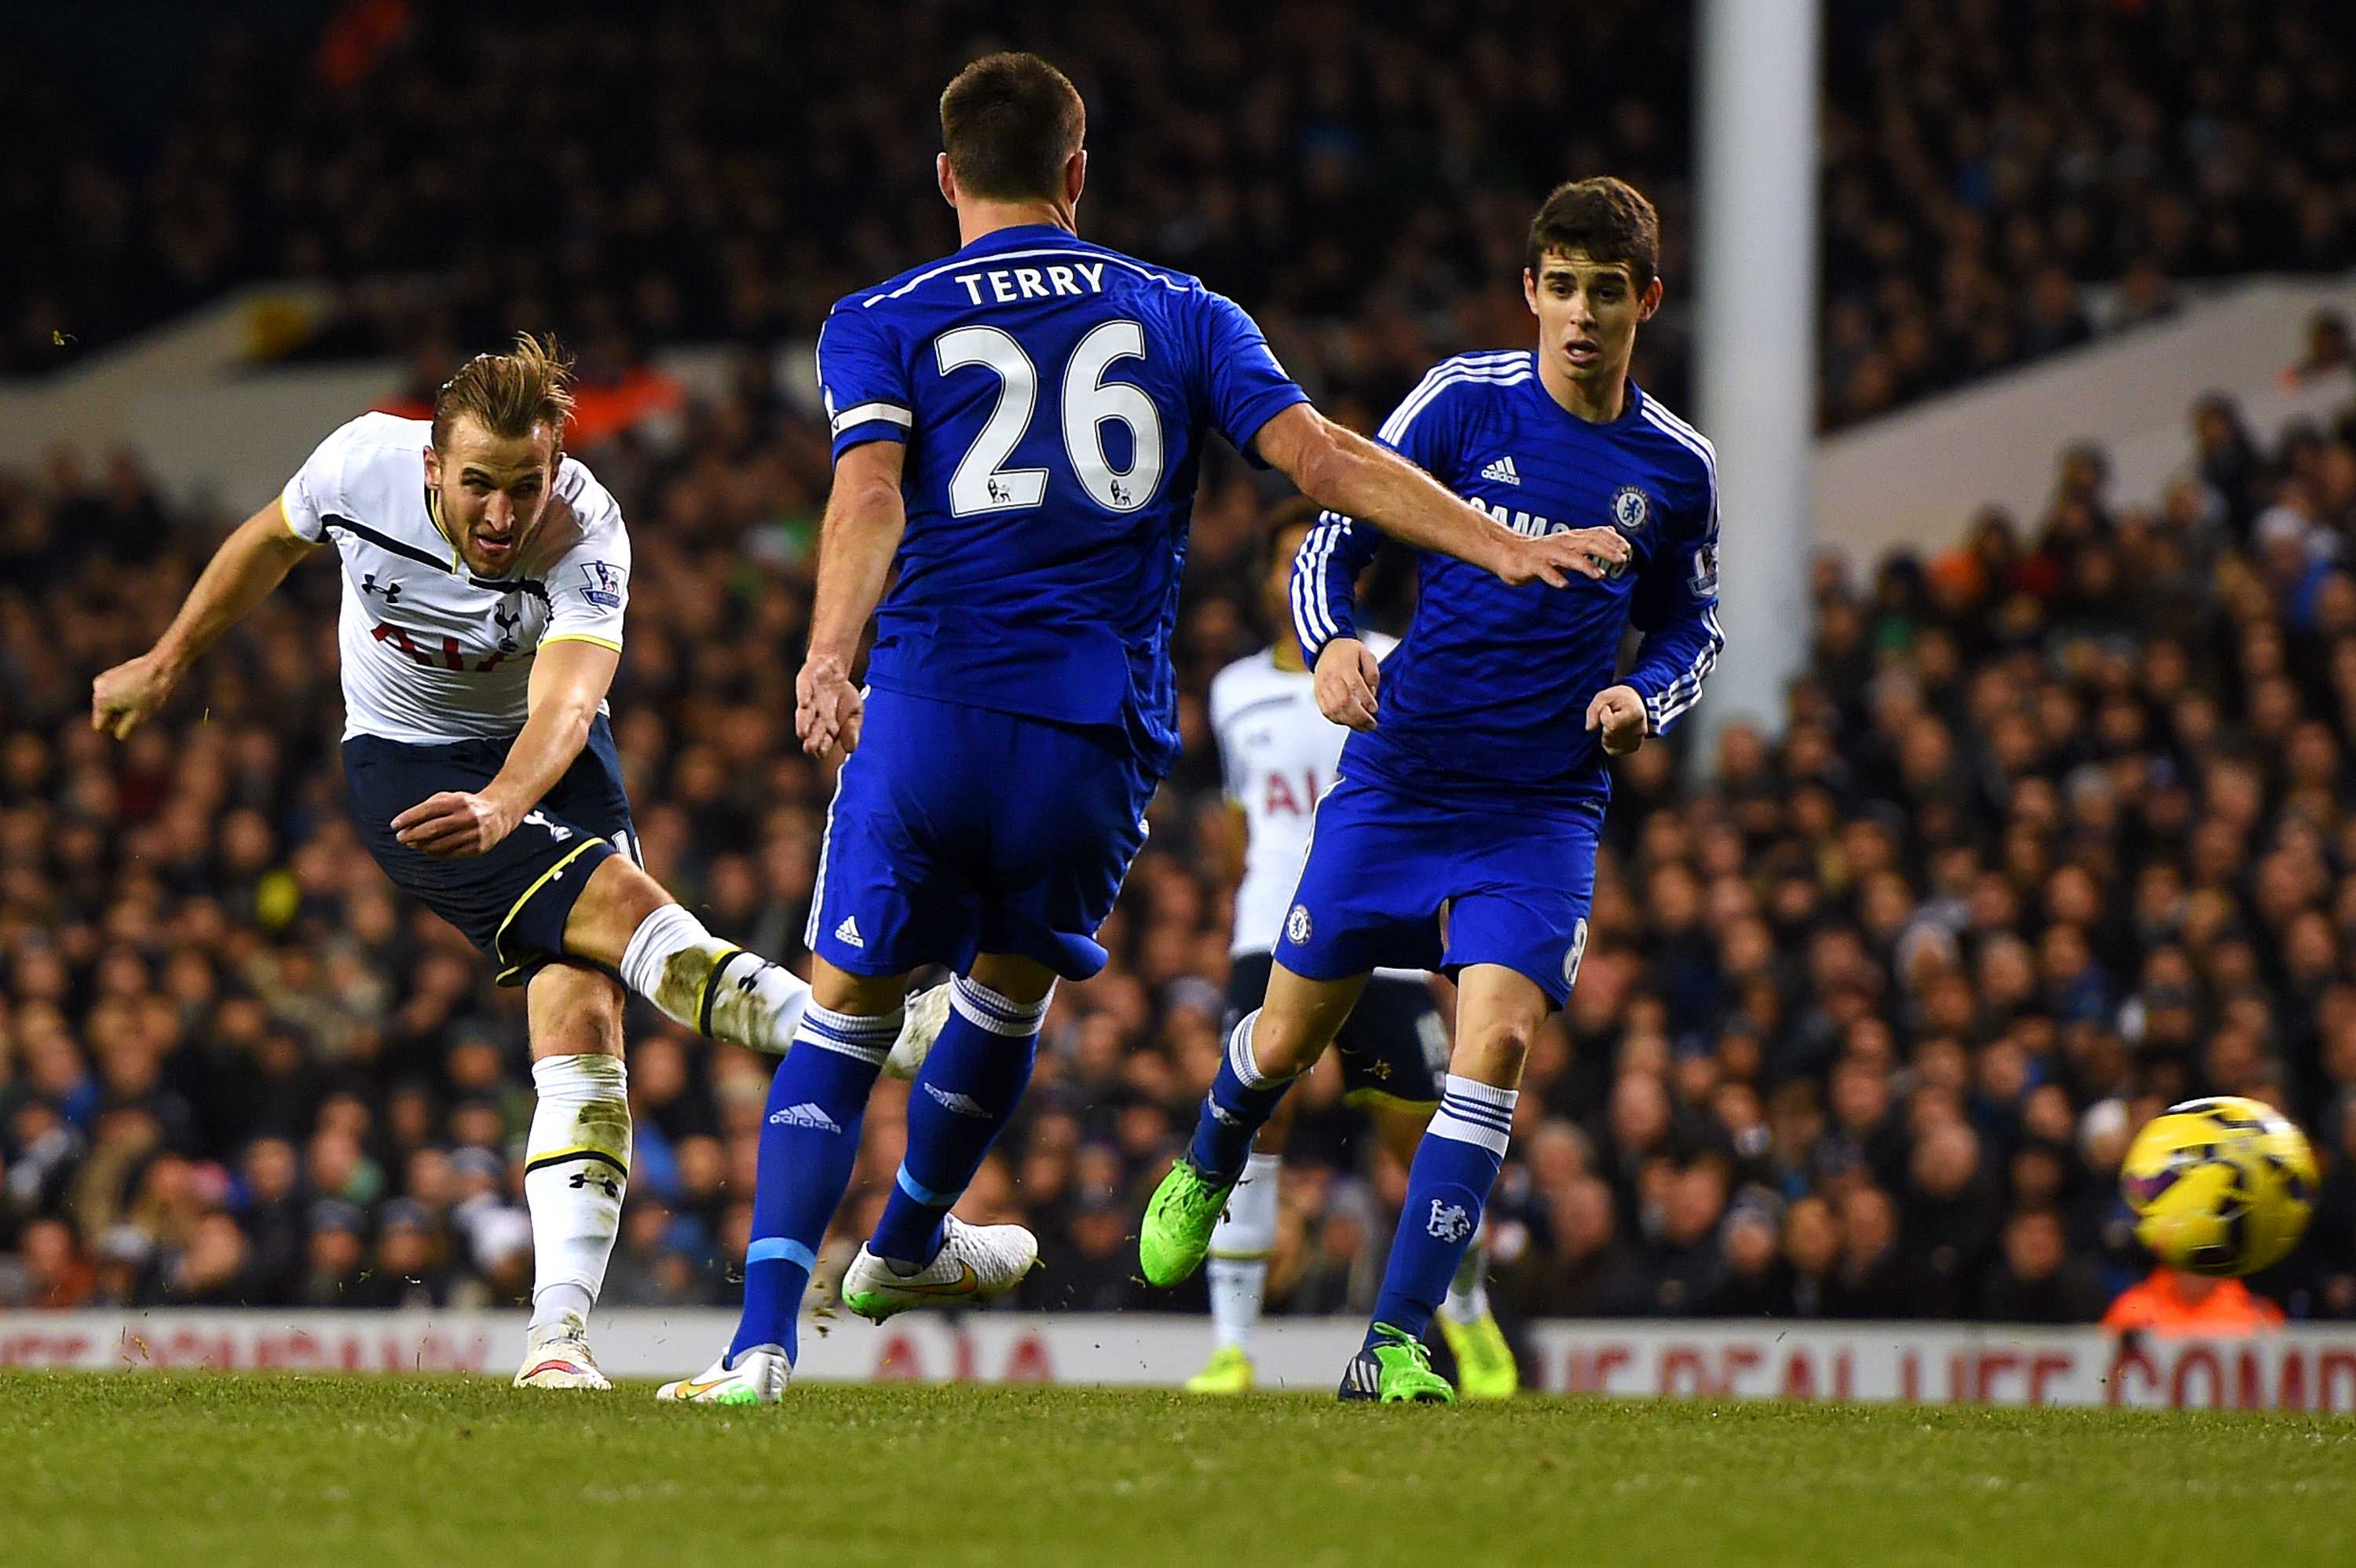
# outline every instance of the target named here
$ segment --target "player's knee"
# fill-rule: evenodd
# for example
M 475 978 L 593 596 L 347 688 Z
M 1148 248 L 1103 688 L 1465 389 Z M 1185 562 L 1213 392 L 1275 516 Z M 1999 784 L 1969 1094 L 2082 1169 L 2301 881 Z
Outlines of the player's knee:
M 1500 1085 L 1517 1084 L 1536 1031 L 1530 1020 L 1511 1018 L 1483 1020 L 1462 1029 L 1451 1065 L 1453 1072 Z
M 1330 1041 L 1330 1035 L 1318 1027 L 1316 1020 L 1287 1011 L 1271 1011 L 1264 1008 L 1257 1016 L 1252 1033 L 1252 1055 L 1259 1071 L 1270 1078 L 1289 1078 L 1309 1070 Z
M 861 1018 L 879 1017 L 895 1010 L 903 1005 L 907 985 L 907 976 L 859 976 L 841 969 L 813 954 L 810 980 L 813 1002 L 819 1008 Z
M 601 972 L 567 965 L 552 965 L 532 977 L 527 997 L 532 1052 L 535 1058 L 561 1055 L 622 1055 L 625 994 L 619 986 Z
M 976 956 L 969 971 L 968 978 L 1012 1002 L 1025 1006 L 1035 1004 L 1048 996 L 1058 977 L 1055 972 L 1034 960 L 1016 955 L 985 954 Z

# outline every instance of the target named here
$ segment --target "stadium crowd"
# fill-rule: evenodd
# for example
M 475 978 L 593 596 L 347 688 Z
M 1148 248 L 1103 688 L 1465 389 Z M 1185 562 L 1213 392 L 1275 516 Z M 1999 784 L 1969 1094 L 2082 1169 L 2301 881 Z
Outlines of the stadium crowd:
M 910 236 L 939 233 L 931 107 L 941 84 L 969 55 L 1015 38 L 1064 64 L 1091 103 L 1091 237 L 1198 273 L 1256 310 L 1286 361 L 1342 411 L 1376 415 L 1440 354 L 1517 336 L 1519 237 L 1535 197 L 1558 180 L 1609 171 L 1633 180 L 1663 208 L 1669 305 L 1640 349 L 1639 379 L 1680 406 L 1690 296 L 1692 18 L 1687 7 L 1606 0 L 1569 8 L 1521 0 L 1386 7 L 1201 0 L 1144 9 L 953 1 L 811 12 L 774 0 L 579 6 L 526 21 L 440 0 L 348 0 L 320 28 L 243 26 L 190 37 L 168 93 L 117 93 L 157 123 L 126 130 L 31 37 L 0 52 L 0 132 L 51 152 L 0 180 L 0 223 L 29 240 L 0 253 L 0 371 L 37 370 L 251 280 L 291 276 L 333 286 L 324 318 L 279 334 L 309 354 L 396 351 L 437 367 L 522 325 L 555 327 L 614 376 L 650 347 L 688 340 L 766 346 L 807 338 L 832 298 L 908 264 Z M 2257 270 L 2342 269 L 2356 258 L 2356 39 L 2333 0 L 1840 0 L 1827 11 L 1822 417 L 1836 426 L 2171 309 L 2185 281 Z M 101 47 L 114 80 L 125 40 L 109 31 Z
M 2139 1271 L 2114 1179 L 2127 1136 L 2158 1105 L 2207 1089 L 2275 1099 L 2310 1128 L 2330 1172 L 2309 1243 L 2263 1286 L 2294 1316 L 2356 1317 L 2356 822 L 2343 808 L 2356 719 L 2356 412 L 2261 451 L 2223 400 L 2192 410 L 2187 468 L 2160 497 L 2112 497 L 2099 452 L 2072 453 L 2041 518 L 1986 517 L 1952 553 L 1817 570 L 1815 655 L 1778 743 L 1735 723 L 1694 783 L 1667 742 L 1621 763 L 1590 948 L 1573 1003 L 1537 1044 L 1490 1236 L 1496 1296 L 1509 1313 L 2091 1319 Z M 89 677 L 146 645 L 190 581 L 211 535 L 160 504 L 126 455 L 91 469 L 60 453 L 44 471 L 0 477 L 0 1302 L 379 1305 L 511 1301 L 529 1277 L 519 1153 L 530 1106 L 519 1006 L 449 928 L 398 899 L 360 848 L 339 804 L 333 568 L 313 561 L 198 668 L 165 719 L 121 746 L 88 728 Z M 723 398 L 691 404 L 673 443 L 625 433 L 586 453 L 633 518 L 638 569 L 614 717 L 649 866 L 720 931 L 769 952 L 798 952 L 829 781 L 787 734 L 826 444 L 748 357 Z M 1190 751 L 1153 806 L 1153 836 L 1104 935 L 1111 968 L 1058 992 L 1028 1105 L 969 1197 L 969 1211 L 1033 1224 L 1048 1262 L 1020 1299 L 1047 1309 L 1164 1307 L 1132 1278 L 1135 1215 L 1186 1126 L 1219 1051 L 1232 817 L 1202 716 L 1210 675 L 1266 640 L 1252 584 L 1263 483 L 1226 458 L 1205 472 L 1179 640 Z M 608 1302 L 723 1302 L 744 1243 L 766 1063 L 637 1013 L 629 1049 L 637 1154 Z M 1319 1070 L 1292 1142 L 1271 1296 L 1279 1311 L 1365 1310 L 1403 1184 Z M 900 1154 L 897 1085 L 880 1095 L 836 1247 L 866 1231 Z M 1396 613 L 1398 574 L 1377 564 L 1373 592 Z

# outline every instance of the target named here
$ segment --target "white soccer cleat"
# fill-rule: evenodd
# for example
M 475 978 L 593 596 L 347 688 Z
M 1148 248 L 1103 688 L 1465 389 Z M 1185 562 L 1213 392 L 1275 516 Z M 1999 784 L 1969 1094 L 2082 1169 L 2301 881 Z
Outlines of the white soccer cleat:
M 951 1013 L 950 986 L 945 983 L 915 994 L 906 1003 L 904 1022 L 883 1069 L 885 1076 L 912 1081 L 917 1074 Z
M 585 1321 L 579 1314 L 567 1313 L 554 1325 L 530 1330 L 525 1357 L 513 1382 L 519 1388 L 608 1390 L 612 1386 L 596 1364 L 587 1342 Z
M 755 1348 L 744 1352 L 732 1369 L 725 1352 L 699 1378 L 666 1382 L 656 1392 L 660 1402 L 735 1405 L 780 1403 L 790 1380 L 792 1368 L 782 1352 Z
M 864 1244 L 846 1272 L 840 1295 L 848 1310 L 879 1323 L 902 1311 L 916 1307 L 973 1305 L 999 1296 L 1017 1285 L 1038 1263 L 1037 1240 L 1027 1229 L 1011 1224 L 973 1227 L 951 1216 L 944 1218 L 944 1243 L 932 1263 L 914 1275 L 900 1275 Z

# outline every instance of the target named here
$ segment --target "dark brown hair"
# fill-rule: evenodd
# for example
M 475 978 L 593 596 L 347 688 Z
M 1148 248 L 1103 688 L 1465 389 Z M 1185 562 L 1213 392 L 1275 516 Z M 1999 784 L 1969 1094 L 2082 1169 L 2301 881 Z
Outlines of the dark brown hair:
M 959 188 L 973 196 L 1009 200 L 1055 197 L 1061 192 L 1064 165 L 1083 142 L 1086 118 L 1084 102 L 1067 77 L 1044 60 L 1028 52 L 1002 52 L 980 58 L 964 68 L 944 90 L 939 106 L 944 147 Z
M 1275 560 L 1278 542 L 1286 531 L 1298 528 L 1315 528 L 1323 513 L 1318 504 L 1305 496 L 1292 496 L 1279 501 L 1269 510 L 1261 526 L 1257 554 L 1260 575 Z
M 457 417 L 471 415 L 489 435 L 501 438 L 528 437 L 539 427 L 547 427 L 560 448 L 575 402 L 568 384 L 573 362 L 552 336 L 544 342 L 530 334 L 519 334 L 514 349 L 507 354 L 480 354 L 468 360 L 437 392 L 433 410 L 433 439 L 437 449 L 445 445 Z
M 1615 177 L 1601 176 L 1562 184 L 1552 191 L 1530 224 L 1526 264 L 1535 276 L 1547 253 L 1576 251 L 1602 264 L 1627 263 L 1638 292 L 1649 287 L 1657 273 L 1659 249 L 1659 221 L 1654 206 L 1634 187 Z

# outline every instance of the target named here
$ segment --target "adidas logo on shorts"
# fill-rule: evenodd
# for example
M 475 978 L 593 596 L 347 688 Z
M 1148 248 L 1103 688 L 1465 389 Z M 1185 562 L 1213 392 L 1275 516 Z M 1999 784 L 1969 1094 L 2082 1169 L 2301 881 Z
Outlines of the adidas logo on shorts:
M 1520 481 L 1512 455 L 1505 455 L 1494 461 L 1481 471 L 1481 477 L 1501 483 L 1518 485 Z
M 839 1135 L 843 1131 L 840 1125 L 815 1103 L 805 1102 L 776 1111 L 766 1120 L 773 1125 L 796 1126 Z
M 838 941 L 855 949 L 863 949 L 863 940 L 857 927 L 854 917 L 848 915 L 835 929 L 833 934 Z

